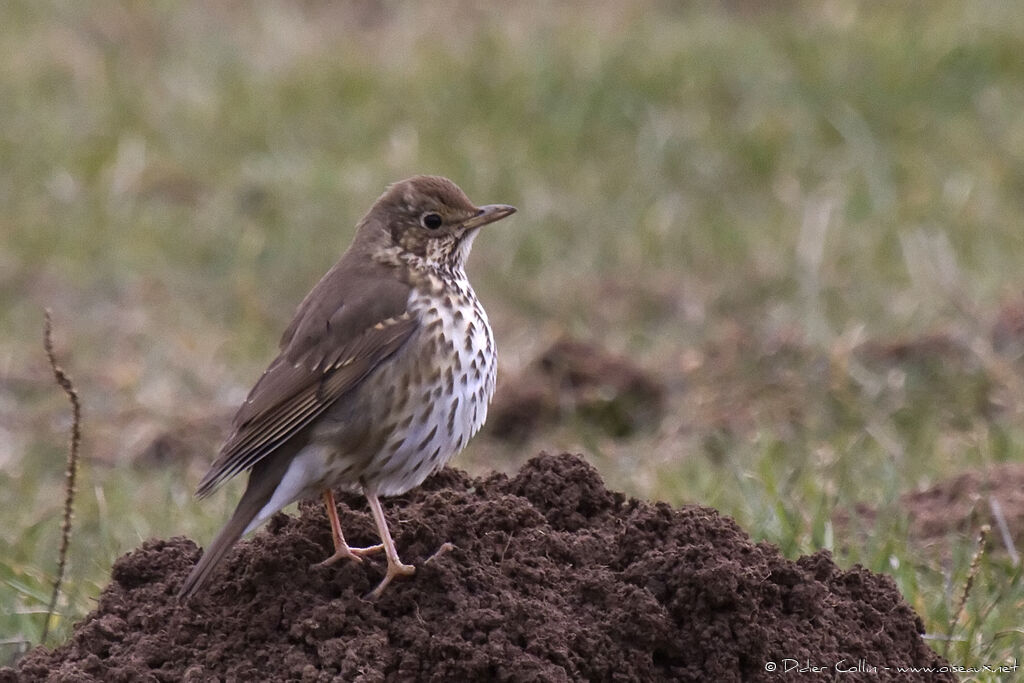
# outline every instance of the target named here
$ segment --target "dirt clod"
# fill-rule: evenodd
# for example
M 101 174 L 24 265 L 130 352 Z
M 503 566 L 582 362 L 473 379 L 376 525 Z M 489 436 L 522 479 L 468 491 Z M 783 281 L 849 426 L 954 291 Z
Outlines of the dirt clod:
M 966 471 L 959 475 L 936 483 L 931 487 L 902 496 L 900 502 L 907 512 L 910 522 L 909 532 L 912 538 L 926 547 L 944 548 L 954 536 L 976 537 L 982 524 L 990 524 L 996 532 L 992 540 L 997 549 L 1010 545 L 1015 548 L 1024 546 L 1024 463 L 1003 463 L 983 469 Z
M 921 640 L 922 622 L 902 599 L 891 580 L 858 567 L 842 572 L 824 552 L 789 562 L 773 545 L 753 543 L 734 522 L 705 507 L 643 503 L 606 490 L 597 473 L 578 456 L 541 454 L 515 475 L 473 479 L 456 470 L 444 471 L 410 494 L 388 501 L 386 507 L 403 560 L 417 564 L 416 576 L 394 583 L 376 603 L 361 599 L 382 576 L 381 560 L 312 568 L 331 551 L 329 527 L 321 507 L 305 504 L 298 519 L 279 515 L 251 540 L 240 544 L 211 583 L 188 605 L 179 604 L 174 594 L 200 553 L 188 539 L 151 540 L 117 561 L 96 610 L 76 626 L 71 640 L 53 650 L 37 648 L 20 660 L 18 670 L 0 670 L 0 680 L 194 681 L 205 680 L 546 680 L 778 681 L 765 667 L 786 658 L 816 665 L 929 666 L 945 663 Z M 339 512 L 350 543 L 374 542 L 372 522 L 359 498 L 345 497 Z M 893 680 L 901 676 L 880 669 L 862 680 Z M 455 547 L 423 565 L 447 541 Z
M 502 385 L 491 409 L 488 424 L 490 433 L 500 438 L 515 441 L 524 439 L 537 429 L 572 416 L 597 427 L 612 437 L 626 437 L 641 429 L 655 426 L 664 411 L 665 389 L 652 374 L 640 368 L 627 358 L 610 353 L 594 345 L 575 340 L 564 339 L 557 342 L 530 364 L 521 375 Z

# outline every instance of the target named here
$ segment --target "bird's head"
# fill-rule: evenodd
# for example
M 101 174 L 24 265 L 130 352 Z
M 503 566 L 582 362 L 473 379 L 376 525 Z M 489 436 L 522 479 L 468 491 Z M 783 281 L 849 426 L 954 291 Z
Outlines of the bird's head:
M 517 209 L 506 205 L 475 206 L 457 185 L 446 178 L 438 176 L 417 176 L 392 184 L 376 202 L 360 225 L 360 232 L 371 232 L 370 239 L 409 265 L 450 270 L 462 269 L 475 236 L 481 227 L 511 215 Z

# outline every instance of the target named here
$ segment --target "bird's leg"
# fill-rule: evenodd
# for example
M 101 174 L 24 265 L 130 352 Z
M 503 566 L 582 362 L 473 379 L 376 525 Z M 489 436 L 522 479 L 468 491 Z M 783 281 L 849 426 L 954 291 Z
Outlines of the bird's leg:
M 325 560 L 317 564 L 317 566 L 328 566 L 342 559 L 351 559 L 361 563 L 362 556 L 383 550 L 385 545 L 381 544 L 362 548 L 351 548 L 345 540 L 341 528 L 332 491 L 328 488 L 323 490 L 323 499 L 331 526 L 335 550 L 334 554 Z
M 391 535 L 379 500 L 375 492 L 371 491 L 365 491 L 366 496 L 383 543 L 387 560 L 387 573 L 379 585 L 367 595 L 368 599 L 373 600 L 377 599 L 389 583 L 397 576 L 408 576 L 414 574 L 415 566 L 404 564 L 400 560 Z

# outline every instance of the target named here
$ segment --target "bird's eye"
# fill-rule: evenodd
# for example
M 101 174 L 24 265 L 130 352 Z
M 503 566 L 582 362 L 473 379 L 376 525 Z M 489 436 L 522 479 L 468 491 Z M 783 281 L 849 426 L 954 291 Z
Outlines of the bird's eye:
M 443 221 L 441 215 L 431 212 L 424 214 L 421 218 L 421 224 L 426 228 L 430 230 L 435 230 L 441 227 Z

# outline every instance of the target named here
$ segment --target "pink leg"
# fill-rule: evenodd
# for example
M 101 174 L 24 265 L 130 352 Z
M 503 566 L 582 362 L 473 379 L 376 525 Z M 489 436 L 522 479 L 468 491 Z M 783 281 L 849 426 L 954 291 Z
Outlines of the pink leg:
M 380 551 L 386 547 L 382 544 L 361 548 L 354 548 L 349 546 L 343 536 L 334 498 L 331 489 L 324 489 L 323 498 L 331 526 L 335 550 L 334 554 L 325 560 L 317 564 L 317 566 L 328 566 L 342 559 L 351 559 L 361 563 L 362 556 Z
M 366 496 L 383 544 L 388 564 L 386 576 L 381 582 L 367 597 L 372 600 L 378 598 L 389 583 L 397 576 L 409 576 L 415 573 L 415 567 L 401 562 L 391 535 L 379 500 L 375 492 L 366 490 Z

